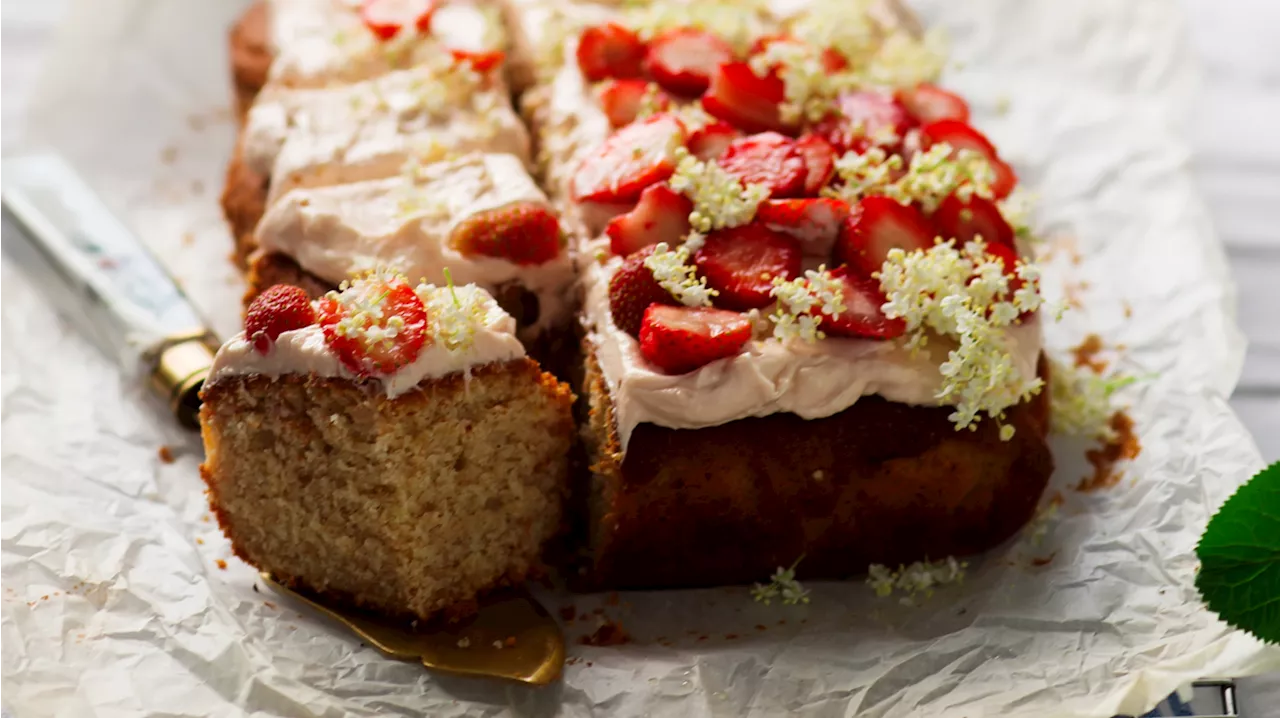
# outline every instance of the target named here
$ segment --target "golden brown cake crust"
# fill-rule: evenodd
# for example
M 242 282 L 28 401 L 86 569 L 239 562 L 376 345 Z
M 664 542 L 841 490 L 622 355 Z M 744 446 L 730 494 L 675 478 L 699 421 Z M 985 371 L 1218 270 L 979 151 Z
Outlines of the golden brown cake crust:
M 873 562 L 889 565 L 983 552 L 1010 537 L 1031 518 L 1054 466 L 1047 442 L 1047 398 L 1042 395 L 1009 411 L 1008 422 L 1017 429 L 1013 441 L 1001 442 L 994 421 L 983 421 L 977 431 L 956 431 L 947 417 L 953 409 L 909 406 L 869 395 L 837 415 L 809 421 L 788 413 L 744 419 L 697 430 L 676 430 L 643 423 L 634 430 L 624 458 L 620 456 L 610 397 L 593 355 L 588 357 L 586 390 L 592 408 L 587 450 L 593 465 L 588 576 L 593 587 L 649 589 L 740 584 L 766 580 L 778 566 L 788 566 L 803 556 L 797 571 L 801 578 L 842 578 L 861 573 Z
M 237 114 L 242 121 L 257 94 L 265 84 L 273 57 L 269 42 L 268 11 L 265 1 L 259 0 L 248 7 L 233 26 L 230 32 L 229 41 L 232 76 L 235 91 Z
M 242 269 L 247 269 L 250 257 L 257 245 L 254 233 L 258 222 L 264 214 L 268 187 L 268 178 L 252 170 L 244 161 L 242 155 L 242 142 L 238 141 L 227 169 L 224 187 L 220 200 L 223 211 L 234 241 L 233 261 Z

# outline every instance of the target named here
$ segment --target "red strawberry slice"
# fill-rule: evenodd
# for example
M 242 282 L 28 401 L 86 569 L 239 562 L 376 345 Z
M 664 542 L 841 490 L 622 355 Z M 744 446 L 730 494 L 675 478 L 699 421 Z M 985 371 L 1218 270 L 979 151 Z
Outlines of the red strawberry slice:
M 272 286 L 253 299 L 246 312 L 244 334 L 260 354 L 266 355 L 281 333 L 306 327 L 316 323 L 315 311 L 307 292 L 299 287 L 281 284 Z
M 814 125 L 812 131 L 823 137 L 840 153 L 852 150 L 861 152 L 871 145 L 873 139 L 890 130 L 901 138 L 913 124 L 905 109 L 886 94 L 874 92 L 854 92 L 842 95 L 837 101 L 837 112 Z M 891 150 L 900 143 L 892 143 Z
M 907 111 L 916 122 L 923 124 L 943 120 L 955 120 L 968 123 L 969 118 L 969 108 L 965 100 L 959 96 L 930 83 L 922 83 L 913 88 L 896 90 L 895 98 Z
M 799 241 L 805 254 L 823 256 L 828 255 L 838 236 L 842 222 L 849 215 L 849 207 L 844 201 L 832 198 L 807 198 L 799 199 L 767 200 L 757 208 L 755 220 L 768 228 L 791 236 Z
M 870 196 L 862 199 L 850 209 L 850 214 L 842 224 L 835 250 L 835 257 L 838 262 L 845 263 L 865 277 L 881 270 L 890 249 L 899 248 L 909 253 L 917 249 L 926 250 L 933 246 L 938 233 L 932 223 L 917 209 L 883 196 Z
M 658 114 L 619 129 L 599 149 L 584 160 L 573 179 L 573 198 L 578 201 L 622 203 L 636 200 L 644 188 L 666 179 L 674 172 L 676 151 L 684 144 L 686 135 L 683 125 L 678 118 L 670 114 Z
M 926 149 L 936 143 L 944 142 L 956 149 L 969 149 L 982 155 L 990 164 L 995 176 L 991 189 L 996 198 L 1003 199 L 1012 191 L 1018 180 L 1013 169 L 999 158 L 996 148 L 983 134 L 963 121 L 955 120 L 940 120 L 924 125 L 921 129 L 921 140 Z
M 942 201 L 931 217 L 941 236 L 945 239 L 956 238 L 960 246 L 979 235 L 989 244 L 1000 244 L 1011 248 L 1015 247 L 1015 233 L 993 201 L 972 195 L 967 203 L 954 193 Z
M 738 310 L 747 310 L 766 306 L 772 302 L 772 279 L 777 276 L 788 280 L 801 272 L 802 254 L 798 241 L 755 222 L 746 225 L 712 232 L 692 258 L 699 274 L 706 278 L 708 286 L 720 292 L 714 301 L 717 306 Z
M 800 153 L 794 140 L 775 132 L 764 132 L 735 140 L 726 148 L 717 161 L 723 169 L 739 178 L 744 184 L 755 183 L 766 185 L 772 197 L 793 197 L 802 193 L 809 170 L 805 156 Z
M 599 92 L 600 105 L 613 127 L 620 127 L 631 123 L 637 118 L 650 90 L 650 83 L 639 78 L 607 80 Z M 652 102 L 658 111 L 669 109 L 671 102 L 670 96 L 653 85 L 654 92 Z
M 734 51 L 730 45 L 712 33 L 692 28 L 678 28 L 660 34 L 650 42 L 645 61 L 645 70 L 665 89 L 681 95 L 696 96 L 706 91 L 710 83 L 711 76 L 721 64 L 734 61 Z
M 560 227 L 557 217 L 544 205 L 533 202 L 518 202 L 489 210 L 479 212 L 461 221 L 450 233 L 450 246 L 464 256 L 484 256 L 500 258 L 521 265 L 539 265 L 560 255 L 562 244 Z
M 391 280 L 369 279 L 359 280 L 340 294 L 331 292 L 317 301 L 317 312 L 326 343 L 346 368 L 359 376 L 390 374 L 415 360 L 428 340 L 427 311 L 412 287 L 402 279 Z M 372 312 L 358 311 L 358 305 L 375 305 L 379 311 L 376 318 Z M 344 327 L 340 322 L 348 318 L 355 327 Z M 385 332 L 394 324 L 395 335 L 391 336 Z
M 650 305 L 657 304 L 673 305 L 678 303 L 672 295 L 657 282 L 651 271 L 644 264 L 644 260 L 653 253 L 652 247 L 646 247 L 626 258 L 616 273 L 610 278 L 608 295 L 611 316 L 615 325 L 633 337 L 638 337 L 645 311 Z
M 841 292 L 844 311 L 837 315 L 822 313 L 821 331 L 829 335 L 849 337 L 888 339 L 903 335 L 906 330 L 905 321 L 900 318 L 891 319 L 884 315 L 882 308 L 886 301 L 878 281 L 871 278 L 852 275 L 842 267 L 831 272 L 831 276 L 841 283 Z
M 403 28 L 409 27 L 421 33 L 429 32 L 431 18 L 438 4 L 433 0 L 363 0 L 360 9 L 360 16 L 365 25 L 381 40 L 390 40 L 400 33 Z
M 807 168 L 807 172 L 804 183 L 804 194 L 808 196 L 817 196 L 822 188 L 830 182 L 835 173 L 834 163 L 836 156 L 835 149 L 823 138 L 814 134 L 805 134 L 797 140 L 795 146 L 804 158 Z
M 741 137 L 742 133 L 726 122 L 720 121 L 714 121 L 696 130 L 691 133 L 687 144 L 689 151 L 699 159 L 705 162 L 717 159 L 732 142 Z
M 644 42 L 632 31 L 616 23 L 608 23 L 587 28 L 582 32 L 576 52 L 577 61 L 580 69 L 587 80 L 593 82 L 611 77 L 620 78 L 639 77 L 642 73 L 642 63 L 646 52 Z
M 611 220 L 604 231 L 610 240 L 610 249 L 616 255 L 627 256 L 646 247 L 665 241 L 672 246 L 679 244 L 690 230 L 689 214 L 693 207 L 692 201 L 664 184 L 655 184 L 645 189 L 635 207 L 630 211 Z
M 785 98 L 785 85 L 774 73 L 763 77 L 757 77 L 746 62 L 729 62 L 719 66 L 713 75 L 707 92 L 702 98 L 703 108 L 710 114 L 746 132 L 760 132 L 770 130 L 786 131 L 790 127 L 780 119 L 780 105 Z
M 656 305 L 651 305 L 645 312 L 639 336 L 641 352 L 645 359 L 666 374 L 685 374 L 716 360 L 736 355 L 751 338 L 752 328 L 749 319 L 741 313 L 710 308 Z
M 489 51 L 479 52 L 462 49 L 450 49 L 449 51 L 454 59 L 455 63 L 466 63 L 470 65 L 471 69 L 479 73 L 485 73 L 502 65 L 505 60 L 505 53 L 501 51 Z

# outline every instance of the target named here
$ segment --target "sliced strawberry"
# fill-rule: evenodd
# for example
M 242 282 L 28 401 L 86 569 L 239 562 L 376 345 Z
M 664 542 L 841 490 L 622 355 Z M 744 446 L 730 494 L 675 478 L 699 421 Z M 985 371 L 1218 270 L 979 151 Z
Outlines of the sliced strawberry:
M 610 249 L 615 255 L 628 256 L 641 249 L 664 241 L 673 246 L 679 244 L 690 229 L 689 215 L 693 206 L 692 201 L 664 184 L 655 184 L 645 189 L 635 207 L 630 211 L 611 220 L 605 231 L 610 240 Z
M 802 254 L 799 244 L 790 237 L 755 222 L 742 226 L 714 231 L 708 235 L 703 245 L 693 256 L 693 262 L 701 276 L 706 278 L 708 286 L 720 292 L 714 301 L 716 305 L 727 309 L 746 310 L 766 306 L 772 302 L 772 279 L 777 276 L 788 280 L 801 272 Z
M 534 265 L 546 262 L 560 255 L 562 242 L 558 219 L 546 206 L 533 202 L 519 202 L 479 212 L 463 220 L 455 226 L 450 235 L 450 246 L 464 256 L 485 256 L 501 258 L 520 265 Z
M 828 335 L 852 337 L 887 339 L 898 337 L 905 333 L 906 323 L 900 318 L 890 319 L 883 314 L 882 306 L 887 302 L 878 281 L 872 278 L 853 275 L 844 268 L 831 271 L 831 276 L 840 282 L 844 311 L 836 315 L 822 313 L 823 318 L 819 328 Z
M 702 161 L 709 161 L 717 159 L 732 142 L 743 135 L 727 122 L 719 121 L 714 121 L 696 130 L 691 133 L 687 144 L 689 151 Z
M 436 0 L 363 0 L 360 7 L 360 16 L 365 25 L 381 40 L 393 39 L 405 27 L 414 28 L 416 32 L 424 33 L 429 31 L 431 18 L 437 6 Z
M 824 48 L 821 55 L 824 67 L 828 72 L 833 73 L 843 71 L 849 67 L 849 62 L 847 57 L 833 48 Z
M 663 87 L 671 92 L 688 96 L 697 96 L 706 91 L 709 85 L 711 76 L 721 64 L 735 60 L 733 48 L 726 42 L 712 33 L 692 28 L 678 28 L 661 33 L 650 42 L 644 65 L 649 75 Z
M 471 69 L 479 73 L 485 73 L 502 65 L 505 60 L 505 53 L 501 51 L 494 51 L 478 52 L 461 49 L 450 49 L 449 51 L 454 59 L 455 63 L 466 63 L 470 65 Z
M 921 129 L 922 145 L 927 148 L 937 143 L 945 142 L 957 150 L 968 149 L 980 154 L 990 163 L 995 176 L 991 189 L 996 198 L 1003 199 L 1012 191 L 1017 181 L 1015 172 L 1009 165 L 1001 160 L 995 147 L 983 134 L 963 121 L 955 120 L 941 120 L 924 125 Z
M 280 284 L 271 286 L 253 299 L 246 312 L 244 334 L 260 354 L 266 355 L 281 333 L 306 327 L 315 323 L 317 317 L 309 296 L 301 287 Z
M 838 262 L 846 263 L 865 277 L 881 269 L 891 249 L 899 248 L 909 253 L 917 249 L 926 250 L 934 245 L 937 234 L 936 228 L 919 210 L 886 197 L 872 196 L 862 199 L 850 209 L 849 215 L 842 224 L 835 250 L 835 257 Z
M 635 120 L 644 104 L 646 97 L 650 92 L 650 83 L 640 78 L 608 80 L 599 91 L 600 106 L 614 128 L 629 124 Z M 671 103 L 670 96 L 653 85 L 654 94 L 652 100 L 656 109 L 660 111 L 668 109 Z
M 587 80 L 593 82 L 611 77 L 618 78 L 639 77 L 642 73 L 642 65 L 646 50 L 643 41 L 632 31 L 617 23 L 607 23 L 587 28 L 581 35 L 576 53 L 578 65 Z
M 854 92 L 842 95 L 837 101 L 837 112 L 814 125 L 812 131 L 823 137 L 840 153 L 852 150 L 860 153 L 875 140 L 890 132 L 901 138 L 912 125 L 912 121 L 906 110 L 888 95 L 876 92 Z M 891 149 L 899 143 L 890 143 Z
M 684 144 L 686 135 L 683 125 L 678 118 L 670 114 L 657 114 L 619 129 L 594 153 L 588 156 L 579 168 L 573 180 L 573 198 L 578 201 L 622 203 L 636 200 L 644 188 L 666 179 L 674 172 L 676 151 Z
M 968 123 L 970 111 L 966 101 L 959 96 L 930 83 L 922 83 L 913 88 L 896 90 L 895 99 L 903 106 L 916 122 L 923 124 L 941 120 L 956 120 Z
M 745 184 L 756 183 L 765 185 L 770 191 L 770 197 L 791 197 L 801 194 L 809 171 L 805 156 L 801 154 L 794 140 L 775 132 L 764 132 L 735 140 L 726 148 L 717 161 L 723 169 L 739 178 Z
M 780 105 L 785 98 L 785 85 L 774 73 L 763 77 L 757 77 L 746 62 L 731 62 L 720 65 L 712 76 L 708 90 L 702 99 L 703 108 L 710 114 L 746 132 L 760 132 L 769 130 L 786 131 L 790 127 L 780 119 Z
M 931 217 L 941 236 L 945 239 L 956 238 L 961 245 L 980 235 L 989 244 L 1000 244 L 1011 248 L 1015 247 L 1015 233 L 993 201 L 972 195 L 967 203 L 954 193 L 942 201 Z
M 317 312 L 326 343 L 346 368 L 359 376 L 392 373 L 417 359 L 428 338 L 426 307 L 412 288 L 403 279 L 385 280 L 377 277 L 357 280 L 341 293 L 331 292 L 317 301 Z
M 644 260 L 653 253 L 652 247 L 646 247 L 627 257 L 618 270 L 610 279 L 608 295 L 611 316 L 615 325 L 633 337 L 638 337 L 645 311 L 650 305 L 657 304 L 673 305 L 677 303 L 674 297 L 657 282 L 650 269 L 644 265 Z
M 849 207 L 844 201 L 832 198 L 807 198 L 797 199 L 767 200 L 758 207 L 755 220 L 768 228 L 791 236 L 799 241 L 805 254 L 824 256 L 828 255 L 838 236 L 842 222 L 848 216 Z
M 796 148 L 804 158 L 807 168 L 803 191 L 806 196 L 817 196 L 822 188 L 830 182 L 835 173 L 834 163 L 836 156 L 835 149 L 823 138 L 814 134 L 805 134 L 796 141 Z
M 645 312 L 639 335 L 641 352 L 645 359 L 667 374 L 685 374 L 716 360 L 736 355 L 752 337 L 751 323 L 745 315 L 735 312 L 709 308 L 677 306 L 651 305 Z

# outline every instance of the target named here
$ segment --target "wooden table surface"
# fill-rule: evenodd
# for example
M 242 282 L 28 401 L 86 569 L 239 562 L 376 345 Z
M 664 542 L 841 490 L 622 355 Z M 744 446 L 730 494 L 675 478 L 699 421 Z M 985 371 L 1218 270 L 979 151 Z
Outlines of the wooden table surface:
M 1267 461 L 1280 461 L 1280 50 L 1276 50 L 1275 37 L 1280 28 L 1280 0 L 1180 0 L 1189 17 L 1194 49 L 1201 57 L 1204 71 L 1203 86 L 1192 122 L 1195 176 L 1209 205 L 1217 231 L 1226 246 L 1238 290 L 1239 322 L 1250 343 L 1241 379 L 1231 403 L 1253 435 Z M 3 150 L 6 154 L 19 146 L 26 97 L 38 74 L 41 59 L 65 6 L 65 0 L 6 0 L 1 9 L 0 76 Z M 1280 679 L 1279 675 L 1256 678 L 1244 684 L 1242 707 L 1249 718 L 1280 717 Z

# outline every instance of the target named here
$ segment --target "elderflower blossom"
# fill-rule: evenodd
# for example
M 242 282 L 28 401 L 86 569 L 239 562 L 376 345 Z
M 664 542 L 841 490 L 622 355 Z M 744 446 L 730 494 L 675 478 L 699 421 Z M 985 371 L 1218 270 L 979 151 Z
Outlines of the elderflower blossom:
M 890 596 L 896 589 L 907 593 L 899 601 L 904 605 L 916 605 L 918 595 L 922 594 L 925 601 L 933 596 L 935 588 L 946 585 L 963 583 L 968 563 L 949 556 L 944 559 L 932 562 L 926 561 L 918 561 L 906 566 L 900 565 L 897 570 L 892 570 L 881 564 L 872 564 L 868 570 L 867 583 L 875 592 L 881 598 Z
M 1035 235 L 1031 227 L 1031 216 L 1034 206 L 1035 197 L 1029 192 L 1021 187 L 1017 187 L 1006 198 L 997 201 L 997 206 L 1002 216 L 1014 231 L 1016 236 L 1021 239 L 1031 241 L 1038 241 L 1039 237 Z
M 676 150 L 677 167 L 669 182 L 671 188 L 692 200 L 694 206 L 689 216 L 689 220 L 694 230 L 703 233 L 718 229 L 734 227 L 749 223 L 754 217 L 759 204 L 769 197 L 769 188 L 760 184 L 743 184 L 738 178 L 726 171 L 715 162 L 703 162 L 683 148 Z
M 719 293 L 707 286 L 705 277 L 698 277 L 695 268 L 687 263 L 691 252 L 687 246 L 681 246 L 672 251 L 665 242 L 660 242 L 654 248 L 654 252 L 644 259 L 644 264 L 652 273 L 656 281 L 683 304 L 692 307 L 701 307 L 712 306 L 711 297 Z
M 933 28 L 925 33 L 924 38 L 919 40 L 905 32 L 893 32 L 886 36 L 863 67 L 862 72 L 866 84 L 883 87 L 911 87 L 923 82 L 933 82 L 940 76 L 946 61 L 948 44 L 945 32 L 940 28 Z
M 1040 392 L 1044 381 L 1035 376 L 1024 376 L 1015 365 L 1005 328 L 1016 322 L 1021 313 L 1037 311 L 1041 304 L 1038 267 L 1019 261 L 1015 273 L 1022 286 L 1013 291 L 1001 261 L 986 254 L 984 241 L 974 240 L 957 250 L 953 239 L 909 254 L 900 249 L 890 250 L 878 278 L 887 300 L 882 309 L 888 318 L 903 318 L 907 325 L 907 348 L 916 351 L 924 347 L 931 332 L 957 342 L 939 369 L 943 382 L 935 398 L 956 406 L 949 418 L 960 429 L 975 429 L 981 412 L 1001 423 L 1000 439 L 1012 439 L 1014 429 L 1002 425 L 1005 410 Z
M 625 24 L 647 41 L 667 30 L 682 28 L 694 28 L 711 32 L 723 39 L 741 53 L 745 53 L 755 38 L 763 33 L 762 15 L 768 13 L 768 4 L 763 0 L 701 0 L 688 3 L 639 3 L 629 11 Z
M 937 143 L 926 151 L 914 153 L 905 173 L 894 179 L 902 168 L 902 156 L 887 153 L 883 148 L 874 146 L 861 153 L 849 152 L 835 161 L 836 171 L 843 183 L 839 186 L 825 189 L 824 194 L 853 203 L 865 196 L 880 195 L 889 197 L 903 204 L 918 202 L 926 212 L 932 212 L 949 195 L 953 193 L 966 202 L 974 195 L 989 199 L 993 197 L 991 186 L 995 176 L 987 160 L 979 153 L 965 149 L 955 151 L 948 143 Z
M 780 599 L 784 605 L 806 604 L 810 602 L 809 591 L 803 587 L 801 583 L 795 579 L 795 570 L 800 558 L 788 568 L 778 567 L 769 584 L 762 584 L 756 583 L 751 590 L 751 594 L 754 600 L 768 606 L 775 599 Z
M 1053 432 L 1063 435 L 1105 440 L 1112 438 L 1113 431 L 1108 422 L 1115 410 L 1112 404 L 1112 395 L 1137 380 L 1130 376 L 1118 376 L 1106 377 L 1098 375 L 1089 370 L 1056 360 L 1050 360 L 1050 379 L 1051 423 Z
M 816 47 L 830 47 L 842 55 L 854 66 L 864 66 L 879 46 L 885 29 L 872 17 L 871 10 L 874 0 L 813 0 L 795 20 L 791 28 L 792 36 L 804 38 Z
M 777 300 L 777 310 L 768 318 L 774 323 L 773 336 L 780 340 L 797 339 L 809 342 L 814 342 L 825 337 L 820 327 L 823 315 L 835 316 L 845 311 L 840 283 L 822 266 L 817 270 L 807 270 L 804 276 L 789 280 L 774 276 L 771 293 Z
M 662 110 L 659 101 L 659 94 L 662 90 L 656 83 L 648 82 L 639 103 L 635 119 L 636 121 L 641 120 L 657 113 Z
M 833 100 L 839 89 L 836 82 L 831 81 L 834 75 L 825 67 L 818 49 L 806 43 L 775 41 L 769 44 L 764 51 L 752 57 L 749 63 L 754 74 L 762 78 L 775 71 L 784 86 L 784 100 L 780 107 L 780 119 L 786 124 L 797 124 L 802 121 L 817 122 L 834 110 Z
M 447 287 L 440 287 L 425 283 L 420 284 L 414 289 L 426 308 L 432 336 L 450 352 L 464 351 L 472 346 L 477 329 L 485 325 L 491 312 L 495 310 L 495 304 L 488 293 L 474 285 L 454 286 L 451 275 L 446 268 L 445 273 Z
M 386 266 L 369 270 L 351 280 L 342 282 L 338 290 L 328 292 L 324 298 L 335 302 L 344 309 L 342 318 L 333 325 L 333 330 L 338 336 L 355 340 L 368 349 L 383 345 L 390 347 L 405 325 L 404 319 L 398 315 L 384 316 L 383 305 L 387 296 L 387 287 L 405 283 L 405 277 L 395 270 Z
M 895 181 L 894 177 L 904 162 L 899 154 L 888 154 L 882 147 L 872 146 L 861 154 L 850 151 L 835 160 L 836 171 L 844 183 L 838 187 L 828 187 L 823 190 L 824 194 L 844 199 L 852 204 L 864 196 L 888 194 Z

